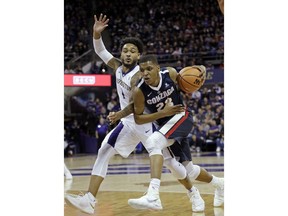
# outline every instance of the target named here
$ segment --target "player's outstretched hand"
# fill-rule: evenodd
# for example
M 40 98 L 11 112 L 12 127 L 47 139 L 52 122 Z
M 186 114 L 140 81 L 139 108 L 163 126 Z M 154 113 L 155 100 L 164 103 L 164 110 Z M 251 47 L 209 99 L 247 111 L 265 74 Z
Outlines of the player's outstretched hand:
M 104 16 L 101 12 L 99 19 L 98 20 L 96 15 L 94 15 L 94 20 L 95 22 L 94 21 L 93 31 L 94 33 L 99 34 L 108 26 L 109 18 L 108 20 L 105 14 Z

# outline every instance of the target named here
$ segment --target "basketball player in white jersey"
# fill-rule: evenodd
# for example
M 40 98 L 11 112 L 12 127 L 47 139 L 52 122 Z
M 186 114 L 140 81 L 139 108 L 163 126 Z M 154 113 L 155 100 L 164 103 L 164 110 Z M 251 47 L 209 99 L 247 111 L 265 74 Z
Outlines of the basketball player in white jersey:
M 121 53 L 120 60 L 113 57 L 112 54 L 107 51 L 101 37 L 101 33 L 108 25 L 109 19 L 101 14 L 99 20 L 94 15 L 95 21 L 93 28 L 93 40 L 95 52 L 108 66 L 115 70 L 117 90 L 121 107 L 121 111 L 116 114 L 122 121 L 111 131 L 107 135 L 103 141 L 96 160 L 92 170 L 88 192 L 86 194 L 77 196 L 67 194 L 65 198 L 67 204 L 69 204 L 88 214 L 93 214 L 96 202 L 95 198 L 98 192 L 100 186 L 106 175 L 110 158 L 115 154 L 119 154 L 124 157 L 128 157 L 140 141 L 144 146 L 147 139 L 154 131 L 153 125 L 151 122 L 139 125 L 135 124 L 133 114 L 126 115 L 128 113 L 132 113 L 133 106 L 128 106 L 132 97 L 132 89 L 136 84 L 140 77 L 138 61 L 143 50 L 143 44 L 138 38 L 127 38 L 122 41 L 121 48 Z M 184 166 L 171 157 L 170 158 L 167 152 L 167 159 L 165 156 L 165 164 L 170 170 L 173 175 L 185 186 L 187 190 L 190 189 L 192 184 L 188 176 Z M 172 114 L 179 112 L 181 108 L 173 110 Z

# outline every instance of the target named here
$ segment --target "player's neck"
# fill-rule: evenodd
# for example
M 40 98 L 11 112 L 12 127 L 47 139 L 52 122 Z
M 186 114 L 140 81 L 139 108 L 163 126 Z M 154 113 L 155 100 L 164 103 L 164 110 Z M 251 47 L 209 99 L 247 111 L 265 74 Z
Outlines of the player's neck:
M 156 76 L 158 77 L 154 80 L 156 81 L 152 81 L 154 82 L 150 84 L 150 86 L 157 87 L 158 87 L 158 86 L 160 82 L 160 76 Z
M 150 86 L 157 87 L 158 87 L 160 80 L 158 80 L 154 81 L 151 85 L 150 83 Z
M 131 71 L 135 68 L 136 64 L 129 66 L 128 67 L 124 65 L 122 65 L 122 71 L 123 73 L 127 73 Z

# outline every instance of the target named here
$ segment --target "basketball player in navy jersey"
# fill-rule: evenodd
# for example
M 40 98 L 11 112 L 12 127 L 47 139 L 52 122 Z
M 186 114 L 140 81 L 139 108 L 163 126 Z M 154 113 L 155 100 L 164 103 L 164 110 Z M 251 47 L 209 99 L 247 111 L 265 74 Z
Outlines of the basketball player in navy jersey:
M 133 106 L 128 106 L 132 97 L 132 90 L 136 83 L 140 77 L 138 61 L 143 50 L 143 44 L 138 38 L 127 38 L 122 41 L 121 48 L 121 53 L 120 60 L 114 57 L 111 53 L 107 51 L 101 37 L 101 33 L 108 25 L 109 19 L 106 18 L 106 15 L 101 14 L 98 20 L 96 16 L 94 16 L 95 22 L 93 28 L 93 37 L 94 49 L 98 56 L 110 67 L 115 71 L 117 91 L 122 111 L 115 114 L 121 121 L 114 129 L 107 134 L 103 141 L 96 160 L 92 170 L 88 192 L 83 195 L 76 196 L 67 194 L 65 198 L 67 204 L 71 205 L 88 214 L 93 214 L 96 202 L 95 198 L 98 192 L 99 188 L 107 173 L 108 165 L 110 158 L 116 154 L 119 154 L 124 157 L 128 157 L 135 148 L 139 142 L 143 142 L 144 148 L 147 139 L 153 132 L 153 124 L 149 122 L 139 125 L 135 124 L 133 113 Z M 173 175 L 188 189 L 192 188 L 192 184 L 189 179 L 185 167 L 174 159 L 168 155 L 165 159 L 165 163 Z M 170 111 L 171 115 L 181 111 L 182 108 L 179 107 Z M 162 206 L 157 206 L 156 208 L 162 208 Z M 168 151 L 166 148 L 162 151 Z
M 149 154 L 151 170 L 151 179 L 147 194 L 138 199 L 129 199 L 128 204 L 134 208 L 139 209 L 157 209 L 157 206 L 161 206 L 161 202 L 159 194 L 160 183 L 163 160 L 162 149 L 172 145 L 175 141 L 187 136 L 191 130 L 193 123 L 192 115 L 185 107 L 177 87 L 177 79 L 178 73 L 174 68 L 170 67 L 160 69 L 157 59 L 155 55 L 147 55 L 141 57 L 139 61 L 140 71 L 142 78 L 137 86 L 134 90 L 133 96 L 134 108 L 134 119 L 137 124 L 145 124 L 149 122 L 157 122 L 158 128 L 146 141 L 146 148 Z M 194 179 L 211 183 L 216 187 L 214 202 L 214 206 L 220 206 L 224 201 L 224 180 L 210 175 L 207 171 L 196 165 L 190 164 L 190 168 Z M 202 198 L 194 199 L 199 193 L 195 193 L 195 186 L 187 193 L 192 203 L 192 211 L 203 211 L 205 207 L 204 202 Z M 204 66 L 194 66 L 202 72 L 202 76 L 205 76 L 206 70 Z M 191 154 L 189 150 L 190 158 Z

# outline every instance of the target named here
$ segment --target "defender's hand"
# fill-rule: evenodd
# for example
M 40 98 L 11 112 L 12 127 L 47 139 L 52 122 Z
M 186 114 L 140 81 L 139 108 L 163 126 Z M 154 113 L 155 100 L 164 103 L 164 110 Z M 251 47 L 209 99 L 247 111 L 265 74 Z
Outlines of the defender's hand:
M 101 13 L 99 18 L 98 20 L 96 15 L 94 15 L 94 19 L 95 23 L 94 21 L 93 31 L 95 34 L 99 34 L 108 26 L 109 18 L 108 20 L 105 14 L 104 17 L 102 13 Z
M 110 112 L 108 116 L 107 117 L 110 122 L 110 125 L 112 125 L 118 121 L 119 119 L 120 121 L 120 115 L 119 117 L 118 112 Z

